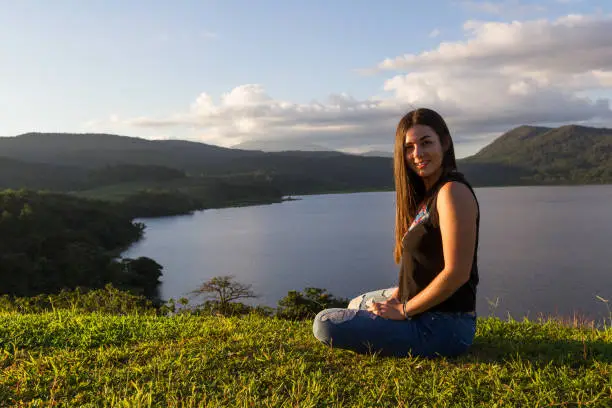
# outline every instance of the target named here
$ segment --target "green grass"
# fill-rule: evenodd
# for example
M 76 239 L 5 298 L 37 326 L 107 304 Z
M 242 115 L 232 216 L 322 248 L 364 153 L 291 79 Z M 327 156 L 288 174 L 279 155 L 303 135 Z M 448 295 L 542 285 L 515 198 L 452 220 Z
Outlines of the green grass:
M 397 407 L 484 406 L 488 407 L 585 406 L 599 407 L 612 406 L 612 328 L 571 328 L 552 321 L 546 323 L 505 321 L 493 318 L 479 318 L 475 344 L 467 355 L 455 359 L 390 358 L 373 355 L 358 355 L 348 351 L 327 348 L 313 339 L 310 321 L 294 322 L 257 316 L 233 317 L 178 315 L 171 317 L 135 315 L 119 316 L 58 311 L 54 313 L 30 314 L 0 313 L 0 406 L 70 406 L 285 407 Z

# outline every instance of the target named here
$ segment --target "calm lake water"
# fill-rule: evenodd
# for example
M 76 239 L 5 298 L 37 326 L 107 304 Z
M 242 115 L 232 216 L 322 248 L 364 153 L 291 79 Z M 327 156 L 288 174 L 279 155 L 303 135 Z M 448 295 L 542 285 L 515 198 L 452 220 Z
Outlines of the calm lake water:
M 182 297 L 211 277 L 232 274 L 240 282 L 251 284 L 260 297 L 251 303 L 273 306 L 290 290 L 301 290 L 307 287 L 325 288 L 334 295 L 349 298 L 367 291 L 396 285 L 399 267 L 393 261 L 394 192 L 308 196 L 278 204 L 202 211 L 193 215 L 141 220 L 147 226 L 144 238 L 122 255 L 130 257 L 149 256 L 165 267 L 161 292 L 163 299 Z M 577 313 L 598 319 L 608 315 L 606 305 L 595 296 L 612 301 L 612 186 L 476 188 L 481 208 L 481 237 L 479 253 L 480 283 L 478 287 L 478 314 L 536 318 L 539 313 L 568 316 Z

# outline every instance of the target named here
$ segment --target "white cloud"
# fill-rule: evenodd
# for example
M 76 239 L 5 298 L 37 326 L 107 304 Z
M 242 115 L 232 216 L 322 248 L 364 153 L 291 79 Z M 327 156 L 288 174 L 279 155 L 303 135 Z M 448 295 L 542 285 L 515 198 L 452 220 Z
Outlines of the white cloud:
M 263 87 L 257 84 L 248 84 L 239 86 L 220 96 L 218 104 L 214 102 L 211 96 L 205 93 L 199 95 L 188 111 L 163 118 L 137 117 L 120 120 L 115 116 L 111 122 L 122 126 L 135 127 L 142 129 L 158 129 L 180 127 L 190 127 L 197 130 L 197 138 L 204 142 L 228 146 L 255 139 L 268 141 L 289 139 L 301 144 L 310 143 L 319 143 L 330 148 L 339 149 L 352 145 L 371 143 L 372 139 L 382 136 L 385 141 L 392 142 L 393 127 L 403 111 L 394 101 L 372 100 L 358 100 L 346 94 L 332 94 L 323 102 L 315 101 L 308 104 L 300 104 L 274 99 L 268 95 Z M 90 126 L 100 123 L 89 123 Z
M 267 104 L 273 100 L 265 93 L 265 91 L 262 86 L 255 84 L 250 84 L 237 87 L 222 96 L 223 105 L 227 106 L 246 107 L 253 107 Z
M 432 30 L 429 35 L 430 38 L 435 38 L 439 36 L 441 32 L 440 31 L 440 30 L 436 28 L 437 29 Z
M 485 70 L 493 68 L 521 71 L 534 69 L 570 73 L 577 73 L 595 69 L 605 70 L 612 69 L 612 42 L 608 40 L 612 27 L 612 17 L 598 18 L 572 15 L 553 21 L 541 20 L 506 23 L 469 21 L 464 24 L 467 41 L 441 43 L 437 49 L 417 54 L 408 54 L 383 61 L 376 67 L 381 70 L 435 69 L 443 64 L 452 64 L 452 68 L 456 70 L 462 68 Z
M 382 61 L 375 69 L 382 71 L 405 71 L 385 81 L 385 89 L 393 93 L 397 99 L 416 104 L 434 106 L 446 114 L 460 132 L 482 132 L 487 129 L 500 131 L 523 123 L 565 123 L 604 119 L 609 120 L 612 116 L 608 99 L 595 99 L 587 97 L 590 91 L 612 91 L 612 44 L 608 39 L 608 34 L 612 29 L 612 17 L 590 17 L 571 15 L 552 22 L 545 20 L 506 23 L 469 21 L 464 24 L 466 41 L 439 44 L 438 48 L 418 54 L 409 54 Z
M 369 146 L 392 148 L 395 127 L 402 114 L 416 106 L 427 106 L 438 110 L 448 121 L 457 144 L 474 146 L 486 144 L 492 136 L 523 124 L 537 124 L 558 125 L 570 123 L 612 124 L 612 113 L 607 95 L 612 95 L 612 44 L 609 40 L 612 24 L 612 17 L 571 15 L 553 21 L 541 20 L 505 23 L 467 21 L 464 26 L 465 40 L 441 43 L 438 47 L 418 54 L 408 54 L 381 61 L 372 71 L 391 76 L 381 80 L 385 95 L 361 100 L 343 93 L 330 95 L 326 100 L 303 104 L 275 99 L 259 84 L 241 85 L 219 96 L 217 102 L 207 93 L 201 93 L 187 110 L 161 118 L 142 117 L 123 119 L 115 117 L 112 123 L 139 129 L 155 130 L 188 129 L 192 138 L 210 143 L 228 146 L 251 140 L 290 140 L 298 144 L 315 144 L 337 149 L 362 150 Z

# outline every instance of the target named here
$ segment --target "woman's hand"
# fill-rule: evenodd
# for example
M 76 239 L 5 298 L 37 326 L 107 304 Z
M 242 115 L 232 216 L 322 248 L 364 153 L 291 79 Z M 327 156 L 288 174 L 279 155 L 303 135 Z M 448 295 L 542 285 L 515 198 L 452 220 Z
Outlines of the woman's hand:
M 393 320 L 405 320 L 405 316 L 403 314 L 403 306 L 401 302 L 395 298 L 390 298 L 388 301 L 381 303 L 376 302 L 369 306 L 367 310 L 381 317 Z
M 381 302 L 377 302 L 379 303 L 384 304 L 392 304 L 399 303 L 399 289 L 400 288 L 396 287 L 388 298 Z
M 384 304 L 385 303 L 392 303 L 394 302 L 399 303 L 399 287 L 396 287 L 393 291 L 391 295 Z

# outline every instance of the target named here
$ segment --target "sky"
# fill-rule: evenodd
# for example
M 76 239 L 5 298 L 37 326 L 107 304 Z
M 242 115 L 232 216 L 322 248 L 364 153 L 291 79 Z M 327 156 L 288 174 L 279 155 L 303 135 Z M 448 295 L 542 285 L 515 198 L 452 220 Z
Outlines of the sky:
M 504 132 L 524 124 L 557 127 L 568 123 L 612 128 L 612 2 L 579 0 L 428 1 L 424 2 L 385 0 L 316 0 L 300 1 L 260 0 L 179 1 L 141 0 L 12 0 L 0 4 L 0 136 L 13 136 L 29 132 L 109 133 L 153 139 L 183 139 L 229 147 L 243 143 L 300 148 L 319 147 L 357 153 L 371 150 L 392 151 L 396 126 L 401 117 L 416 106 L 437 109 L 449 125 L 458 157 L 472 155 Z

